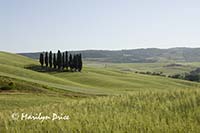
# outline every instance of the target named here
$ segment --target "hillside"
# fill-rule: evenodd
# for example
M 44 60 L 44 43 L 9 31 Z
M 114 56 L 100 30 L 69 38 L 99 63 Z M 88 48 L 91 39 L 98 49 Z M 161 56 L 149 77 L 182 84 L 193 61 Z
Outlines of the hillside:
M 200 60 L 200 48 L 174 48 L 164 49 L 152 48 L 146 48 L 148 49 L 143 49 L 123 50 L 118 50 L 114 51 L 104 50 L 92 50 L 74 51 L 70 51 L 70 53 L 82 53 L 84 59 L 88 61 L 108 62 L 117 63 L 144 63 L 163 62 L 174 62 L 172 61 L 181 62 L 199 62 Z M 31 58 L 38 59 L 39 57 L 39 53 L 20 53 L 20 54 Z
M 38 61 L 19 55 L 4 52 L 0 52 L 0 122 L 1 132 L 35 132 L 36 130 L 39 132 L 81 132 L 140 132 L 199 132 L 200 96 L 199 85 L 198 83 L 155 76 L 137 74 L 130 71 L 122 71 L 118 69 L 123 68 L 123 64 L 113 67 L 96 67 L 85 65 L 82 72 L 38 72 L 23 68 L 31 64 L 37 65 Z M 50 116 L 54 113 L 61 115 L 68 115 L 70 119 L 66 121 L 64 120 L 20 120 L 20 114 L 25 113 L 37 116 L 40 113 L 46 116 Z M 13 119 L 13 114 L 18 117 Z M 128 65 L 124 64 L 127 68 Z
M 26 69 L 24 69 L 24 66 L 32 64 L 38 64 L 38 62 L 32 59 L 18 55 L 2 52 L 1 51 L 0 64 L 0 75 L 19 80 L 22 80 L 28 82 L 36 83 L 42 85 L 48 86 L 48 88 L 55 88 L 63 90 L 89 94 L 118 94 L 123 93 L 127 91 L 139 90 L 148 88 L 149 89 L 162 89 L 185 88 L 189 88 L 193 86 L 197 86 L 198 84 L 180 80 L 176 80 L 164 77 L 150 76 L 132 73 L 123 72 L 116 69 L 104 68 L 97 68 L 89 67 L 85 66 L 83 72 L 72 73 L 68 72 L 58 73 L 53 72 L 51 73 L 42 73 Z

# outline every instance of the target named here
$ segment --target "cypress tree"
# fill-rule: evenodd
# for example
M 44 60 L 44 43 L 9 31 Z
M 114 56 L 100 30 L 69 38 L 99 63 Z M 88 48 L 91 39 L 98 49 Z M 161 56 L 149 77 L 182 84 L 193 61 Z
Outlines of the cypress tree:
M 78 54 L 74 55 L 74 67 L 77 72 L 78 69 L 79 59 L 78 58 Z
M 40 53 L 40 59 L 39 60 L 42 67 L 43 67 L 44 63 L 44 57 L 43 53 Z
M 62 53 L 61 54 L 61 60 L 60 64 L 61 62 L 61 66 L 60 69 L 63 65 Z
M 76 60 L 75 54 L 71 57 L 73 57 L 72 62 L 72 69 L 75 70 L 77 69 L 75 69 L 76 67 L 75 68 L 76 63 L 75 59 Z
M 45 55 L 45 62 L 47 68 L 48 66 L 48 52 L 46 52 Z
M 69 60 L 69 65 L 71 72 L 73 68 L 73 61 L 72 63 L 73 59 L 72 61 L 72 55 L 70 53 Z
M 57 65 L 59 70 L 61 67 L 62 61 L 61 57 L 62 59 L 62 56 L 60 50 L 58 50 L 57 57 Z
M 82 68 L 82 56 L 83 55 L 79 54 L 78 59 L 78 71 L 81 72 Z
M 64 70 L 65 66 L 65 56 L 63 51 L 62 56 L 62 67 Z
M 55 69 L 57 65 L 56 58 L 56 54 L 54 52 L 53 57 L 53 63 Z
M 75 70 L 76 70 L 76 55 L 75 54 L 71 57 L 73 57 L 72 60 L 72 69 Z
M 49 65 L 51 69 L 52 67 L 52 51 L 50 51 L 49 56 Z
M 68 52 L 66 50 L 65 55 L 65 66 L 68 71 L 69 62 L 68 64 Z

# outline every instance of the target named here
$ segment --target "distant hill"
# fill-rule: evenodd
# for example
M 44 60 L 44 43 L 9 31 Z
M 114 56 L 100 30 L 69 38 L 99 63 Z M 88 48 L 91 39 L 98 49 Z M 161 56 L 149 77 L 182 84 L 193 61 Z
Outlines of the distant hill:
M 105 62 L 124 63 L 144 63 L 163 62 L 173 61 L 186 62 L 199 62 L 200 60 L 200 48 L 187 48 L 181 47 L 179 48 L 160 49 L 156 48 L 139 49 L 123 50 L 114 50 L 116 51 L 108 50 L 93 50 L 73 51 L 68 51 L 71 53 L 82 53 L 84 60 L 96 61 Z M 20 54 L 34 59 L 38 59 L 40 54 L 39 52 L 37 53 L 18 53 Z

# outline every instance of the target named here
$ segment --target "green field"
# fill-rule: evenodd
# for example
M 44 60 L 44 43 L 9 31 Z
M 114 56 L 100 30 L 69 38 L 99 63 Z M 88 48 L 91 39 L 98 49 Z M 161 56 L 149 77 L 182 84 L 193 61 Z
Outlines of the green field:
M 183 63 L 180 69 L 162 67 L 167 64 L 105 64 L 86 62 L 82 72 L 56 72 L 42 73 L 23 68 L 29 65 L 39 65 L 38 61 L 15 54 L 0 52 L 0 132 L 32 132 L 36 131 L 45 132 L 83 132 L 87 133 L 100 132 L 198 132 L 200 129 L 200 84 L 198 83 L 164 77 L 145 75 L 133 73 L 136 70 L 147 71 L 155 71 L 162 70 L 164 73 L 169 74 L 180 72 L 187 72 L 198 66 L 198 63 Z M 12 113 L 25 113 L 34 115 L 41 113 L 44 115 L 51 115 L 52 113 L 69 115 L 70 119 L 66 121 L 62 120 L 53 121 L 49 120 L 39 121 L 41 120 L 12 120 Z
M 113 68 L 120 71 L 125 72 L 129 72 L 127 73 L 133 72 L 133 73 L 137 71 L 138 72 L 161 72 L 165 75 L 167 76 L 177 74 L 183 74 L 191 71 L 199 67 L 200 66 L 200 62 L 179 62 L 169 61 L 165 62 L 147 63 L 113 63 L 103 62 L 99 62 L 93 61 L 95 62 L 89 61 L 87 61 L 84 63 L 88 65 L 86 66 L 101 68 Z M 171 64 L 177 64 L 181 66 L 174 66 Z

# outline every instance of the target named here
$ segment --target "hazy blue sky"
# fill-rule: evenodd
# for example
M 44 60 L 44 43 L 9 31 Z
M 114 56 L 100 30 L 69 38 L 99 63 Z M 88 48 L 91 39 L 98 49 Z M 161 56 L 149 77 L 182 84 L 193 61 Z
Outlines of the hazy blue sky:
M 63 50 L 94 49 L 129 49 L 155 47 L 161 48 L 176 47 L 200 47 L 200 0 L 0 0 L 0 51 L 23 52 L 50 50 L 55 50 L 59 49 Z

